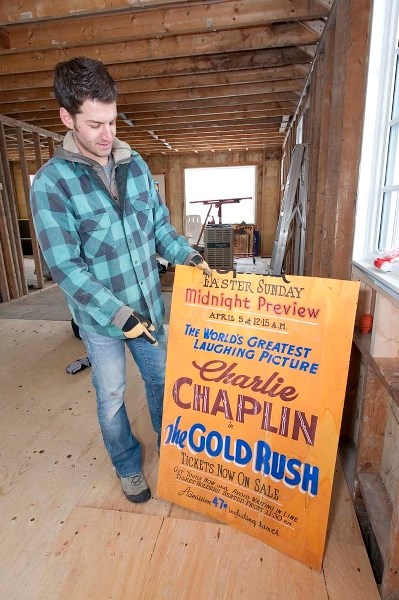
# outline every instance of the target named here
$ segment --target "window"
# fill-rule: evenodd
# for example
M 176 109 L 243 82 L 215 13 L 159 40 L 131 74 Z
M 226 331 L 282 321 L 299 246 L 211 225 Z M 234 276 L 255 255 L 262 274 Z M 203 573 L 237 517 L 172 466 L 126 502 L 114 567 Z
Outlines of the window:
M 399 243 L 398 218 L 399 214 L 398 208 L 399 174 L 398 128 L 399 126 L 399 83 L 398 60 L 398 47 L 395 48 L 395 70 L 393 92 L 393 99 L 391 105 L 391 114 L 388 123 L 388 142 L 384 181 L 382 188 L 381 215 L 379 222 L 379 226 L 377 240 L 377 249 L 382 250 L 391 249 L 397 247 Z
M 244 221 L 249 224 L 255 224 L 255 186 L 256 166 L 242 166 L 238 167 L 185 168 L 185 205 L 186 215 L 200 215 L 203 224 L 210 208 L 209 219 L 219 222 L 218 208 L 208 204 L 203 205 L 201 201 L 244 198 L 238 203 L 223 203 L 221 210 L 222 224 L 235 224 Z
M 371 271 L 376 278 L 382 278 L 383 282 L 396 291 L 399 291 L 399 265 L 394 266 L 391 272 L 384 274 L 374 267 L 373 261 L 379 254 L 399 248 L 399 43 L 399 0 L 380 0 L 374 3 L 372 27 L 363 140 L 359 179 L 354 250 L 353 258 L 356 264 Z

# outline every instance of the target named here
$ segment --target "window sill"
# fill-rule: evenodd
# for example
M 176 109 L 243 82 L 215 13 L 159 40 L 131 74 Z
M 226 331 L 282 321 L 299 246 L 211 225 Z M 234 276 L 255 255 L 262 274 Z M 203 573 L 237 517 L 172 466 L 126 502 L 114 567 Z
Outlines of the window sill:
M 366 276 L 377 290 L 380 290 L 397 301 L 399 301 L 399 271 L 397 266 L 394 266 L 392 271 L 384 272 L 376 268 L 371 261 L 365 260 L 355 260 L 351 263 Z

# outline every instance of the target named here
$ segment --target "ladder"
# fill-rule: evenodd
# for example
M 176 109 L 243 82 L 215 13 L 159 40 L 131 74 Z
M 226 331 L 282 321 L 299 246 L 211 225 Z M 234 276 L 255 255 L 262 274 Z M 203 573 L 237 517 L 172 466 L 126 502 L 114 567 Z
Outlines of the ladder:
M 293 151 L 280 210 L 269 270 L 271 275 L 281 275 L 283 271 L 283 264 L 286 253 L 288 237 L 293 238 L 294 258 L 293 275 L 303 275 L 304 265 L 307 195 L 307 159 L 308 153 L 306 144 L 298 144 Z

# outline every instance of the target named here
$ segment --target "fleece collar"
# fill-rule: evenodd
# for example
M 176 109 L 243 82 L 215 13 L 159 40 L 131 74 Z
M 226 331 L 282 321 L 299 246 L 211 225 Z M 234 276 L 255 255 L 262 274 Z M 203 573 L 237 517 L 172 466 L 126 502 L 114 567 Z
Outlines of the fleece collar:
M 81 154 L 79 149 L 74 139 L 72 131 L 70 130 L 66 134 L 62 143 L 57 148 L 55 152 L 55 156 L 68 160 L 93 165 L 93 163 L 97 165 L 96 161 Z M 117 164 L 130 161 L 133 153 L 134 153 L 128 144 L 115 137 L 112 148 L 112 154 L 116 165 Z

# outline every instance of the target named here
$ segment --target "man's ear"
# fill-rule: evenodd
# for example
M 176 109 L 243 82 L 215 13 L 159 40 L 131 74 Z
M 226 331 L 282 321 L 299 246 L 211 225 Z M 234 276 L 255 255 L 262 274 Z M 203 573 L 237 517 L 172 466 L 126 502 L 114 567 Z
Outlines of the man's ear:
M 60 107 L 60 118 L 63 124 L 69 129 L 73 129 L 74 127 L 74 122 L 72 117 L 68 111 L 63 107 Z

